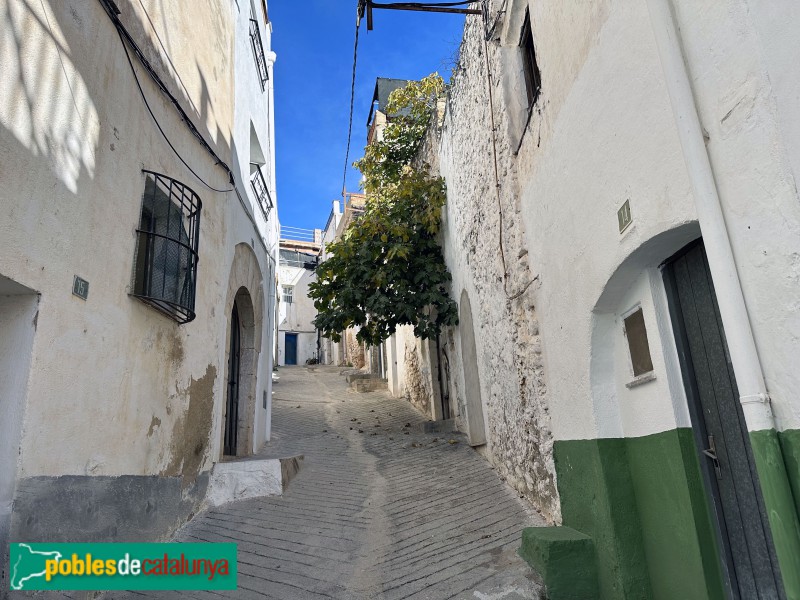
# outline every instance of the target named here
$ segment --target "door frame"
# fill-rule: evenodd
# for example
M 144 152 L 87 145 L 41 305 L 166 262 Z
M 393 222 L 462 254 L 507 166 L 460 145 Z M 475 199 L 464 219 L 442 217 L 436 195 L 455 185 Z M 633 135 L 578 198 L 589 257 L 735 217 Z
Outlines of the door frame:
M 716 472 L 712 462 L 703 452 L 709 444 L 709 436 L 695 370 L 690 349 L 686 323 L 680 303 L 676 277 L 671 265 L 704 243 L 702 236 L 683 247 L 660 265 L 675 345 L 677 351 L 681 377 L 686 396 L 696 450 L 716 543 L 716 551 L 723 579 L 723 585 L 728 598 L 740 598 L 730 540 L 723 512 L 721 493 Z M 746 423 L 741 405 L 738 400 L 734 402 L 748 455 L 748 468 L 753 483 L 759 514 L 773 566 L 778 564 L 773 541 Z M 780 598 L 785 598 L 780 573 L 775 573 L 775 580 Z M 724 330 L 725 324 L 719 316 L 719 326 L 725 346 L 724 353 L 728 354 Z M 712 291 L 716 294 L 713 281 L 709 272 L 708 278 Z

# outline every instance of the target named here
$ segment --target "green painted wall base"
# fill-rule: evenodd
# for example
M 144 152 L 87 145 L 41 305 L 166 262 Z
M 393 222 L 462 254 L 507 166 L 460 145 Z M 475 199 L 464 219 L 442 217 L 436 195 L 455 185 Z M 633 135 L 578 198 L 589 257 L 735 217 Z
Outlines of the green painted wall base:
M 800 520 L 798 516 L 798 486 L 797 453 L 800 449 L 796 444 L 800 439 L 794 432 L 789 431 L 779 434 L 774 430 L 760 430 L 749 434 L 762 494 L 785 589 L 786 597 L 790 600 L 800 600 Z
M 521 547 L 518 553 L 542 576 L 550 600 L 596 600 L 599 596 L 594 548 L 591 540 L 588 536 L 568 527 L 543 527 L 541 528 L 527 528 L 523 530 Z
M 599 598 L 605 600 L 641 599 L 668 600 L 722 600 L 724 596 L 715 539 L 691 429 L 685 428 L 637 438 L 555 441 L 554 454 L 562 507 L 563 524 L 592 537 L 598 572 Z
M 800 430 L 788 430 L 778 433 L 778 436 L 793 496 L 796 512 L 800 516 Z
M 692 430 L 683 428 L 638 438 L 555 441 L 554 453 L 564 525 L 589 536 L 597 570 L 598 598 L 608 600 L 651 598 L 657 600 L 721 600 L 725 598 L 715 531 Z M 800 430 L 778 432 L 768 430 L 750 433 L 751 444 L 786 593 L 788 600 L 800 600 Z M 536 539 L 531 548 L 547 547 L 546 539 Z M 525 559 L 534 564 L 532 549 Z

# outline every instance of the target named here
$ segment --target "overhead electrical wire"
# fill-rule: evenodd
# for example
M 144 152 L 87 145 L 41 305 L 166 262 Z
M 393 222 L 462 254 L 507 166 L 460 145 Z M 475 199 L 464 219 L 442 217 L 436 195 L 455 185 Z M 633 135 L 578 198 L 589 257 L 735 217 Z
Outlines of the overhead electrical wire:
M 239 194 L 236 188 L 233 173 L 229 167 L 216 153 L 199 131 L 183 109 L 175 96 L 170 92 L 165 84 L 146 58 L 118 17 L 118 10 L 112 0 L 99 0 L 102 4 L 117 30 L 119 36 L 138 89 L 144 103 L 159 131 L 173 152 L 193 175 L 210 190 L 220 193 L 227 193 L 233 191 Z M 172 143 L 164 131 L 149 104 L 143 90 L 128 50 L 129 45 L 145 69 L 160 89 L 169 99 L 192 134 L 223 169 L 227 174 L 232 187 L 228 189 L 218 189 L 207 183 L 184 159 Z
M 348 168 L 349 155 L 351 144 L 354 106 L 355 89 L 359 32 L 361 20 L 361 15 L 360 10 L 357 6 L 357 15 L 355 33 L 354 46 L 353 63 L 351 85 L 351 92 L 349 112 L 349 118 L 347 142 L 343 173 L 342 196 L 344 198 L 346 191 L 346 180 Z
M 373 2 L 369 3 L 376 8 L 384 8 L 388 7 L 395 8 L 404 8 L 411 7 L 415 8 L 442 7 L 453 7 L 469 5 L 475 2 L 477 0 L 464 0 L 466 1 L 446 2 L 393 2 L 387 3 Z
M 274 265 L 275 261 L 273 254 L 274 246 L 267 248 L 266 243 L 250 210 L 236 184 L 232 170 L 216 153 L 202 135 L 186 113 L 176 98 L 166 86 L 118 17 L 119 11 L 113 0 L 99 0 L 116 29 L 120 38 L 125 54 L 143 101 L 154 122 L 167 143 L 175 154 L 192 174 L 204 185 L 209 189 L 215 192 L 222 193 L 235 192 L 239 202 L 258 235 L 258 240 L 266 252 L 270 262 Z M 151 108 L 144 93 L 128 50 L 129 45 L 149 75 L 159 88 L 169 99 L 182 120 L 192 134 L 215 160 L 215 164 L 220 166 L 227 174 L 232 187 L 228 189 L 218 189 L 208 184 L 183 158 L 166 135 Z
M 193 169 L 181 155 L 172 143 L 164 131 L 153 112 L 147 100 L 137 75 L 125 42 L 121 35 L 120 36 L 124 50 L 138 89 L 142 99 L 157 128 L 166 142 L 178 158 L 194 176 L 210 190 L 221 193 L 225 193 L 235 191 L 235 187 L 225 190 L 215 188 L 209 184 Z

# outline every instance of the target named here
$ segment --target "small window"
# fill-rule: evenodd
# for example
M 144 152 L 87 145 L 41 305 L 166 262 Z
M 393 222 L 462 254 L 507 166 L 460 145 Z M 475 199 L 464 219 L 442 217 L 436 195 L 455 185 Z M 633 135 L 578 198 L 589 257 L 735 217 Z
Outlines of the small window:
M 201 202 L 198 196 L 187 186 L 166 176 L 144 170 L 146 177 L 139 226 L 136 231 L 137 240 L 133 272 L 132 295 L 155 308 L 181 324 L 191 322 L 195 317 L 195 300 Z
M 282 301 L 288 304 L 293 303 L 293 286 L 288 286 L 284 285 L 282 288 Z
M 642 309 L 640 307 L 624 319 L 625 334 L 628 342 L 634 377 L 638 377 L 653 371 L 653 366 L 649 348 L 648 339 Z
M 520 47 L 522 51 L 528 105 L 529 112 L 536 102 L 541 92 L 541 77 L 536 58 L 529 11 L 526 9 L 526 13 L 521 36 Z

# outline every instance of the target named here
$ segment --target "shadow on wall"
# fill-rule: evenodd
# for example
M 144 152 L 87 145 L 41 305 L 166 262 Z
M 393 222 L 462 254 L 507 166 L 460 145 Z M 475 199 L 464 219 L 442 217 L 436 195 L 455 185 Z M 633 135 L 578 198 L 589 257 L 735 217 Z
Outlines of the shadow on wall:
M 104 102 L 120 100 L 106 90 L 123 88 L 130 102 L 141 102 L 125 57 L 121 40 L 99 2 L 13 0 L 3 3 L 2 20 L 3 36 L 0 42 L 0 64 L 4 65 L 0 79 L 0 122 L 32 156 L 45 159 L 50 170 L 73 194 L 78 194 L 78 180 L 83 172 L 93 180 L 98 161 L 97 152 L 101 134 L 101 121 L 107 118 Z M 214 126 L 216 118 L 206 77 L 197 62 L 199 109 L 191 99 L 183 82 L 171 64 L 154 45 L 154 38 L 167 53 L 156 31 L 156 25 L 139 0 L 140 12 L 135 11 L 132 3 L 118 2 L 122 21 L 168 88 L 201 131 L 205 129 L 217 151 L 224 157 L 230 153 L 230 134 Z M 164 104 L 144 70 L 134 58 L 138 77 L 158 118 L 174 120 L 174 109 Z M 204 12 L 218 22 L 199 24 L 204 27 L 224 28 L 220 11 L 209 8 Z M 30 171 L 26 159 L 8 173 Z M 16 166 L 11 155 L 11 166 L 4 160 L 6 167 Z M 165 22 L 166 16 L 162 9 L 160 21 Z M 144 13 L 145 22 L 138 15 Z
M 169 165 L 180 165 L 156 129 L 139 96 L 119 36 L 97 0 L 11 0 L 0 3 L 0 147 L 2 154 L 0 165 L 0 270 L 6 264 L 35 277 L 48 278 L 53 269 L 78 259 L 85 242 L 72 235 L 54 235 L 50 244 L 35 246 L 28 237 L 35 231 L 81 231 L 91 239 L 113 208 L 98 206 L 98 201 L 120 177 L 139 170 L 144 162 L 167 156 Z M 205 376 L 192 382 L 187 392 L 195 404 L 184 422 L 178 419 L 171 438 L 184 451 L 167 466 L 168 476 L 125 475 L 121 477 L 73 476 L 71 482 L 50 477 L 29 477 L 17 491 L 12 531 L 21 539 L 65 537 L 77 541 L 78 534 L 108 541 L 158 539 L 179 525 L 202 498 L 206 478 L 195 477 L 205 458 L 204 437 L 197 432 L 205 429 L 217 372 L 211 365 Z M 216 118 L 209 89 L 199 61 L 195 63 L 199 80 L 199 109 L 192 103 L 178 75 L 166 64 L 152 42 L 153 20 L 142 21 L 134 5 L 145 6 L 140 0 L 118 0 L 124 23 L 169 88 L 201 131 L 226 161 L 230 150 L 227 138 L 213 122 Z M 160 122 L 174 124 L 176 147 L 199 156 L 197 140 L 178 122 L 174 111 L 134 59 L 141 85 Z M 227 6 L 214 13 L 209 0 L 198 13 L 218 15 L 219 21 L 208 26 L 223 26 Z M 141 150 L 150 139 L 164 145 L 146 157 Z M 11 252 L 16 248 L 27 251 L 31 259 L 27 265 Z M 208 220 L 202 226 L 207 237 L 221 226 Z M 118 196 L 118 201 L 137 205 L 133 210 L 138 213 L 138 197 Z M 196 168 L 212 169 L 213 160 L 206 156 Z M 121 149 L 127 137 L 133 154 L 122 154 Z M 8 519 L 0 519 L 0 539 L 8 527 Z M 130 241 L 119 242 L 129 260 Z M 116 191 L 133 189 L 130 183 L 122 181 Z M 26 194 L 13 195 L 23 181 Z M 160 508 L 164 516 L 160 520 L 153 516 Z M 163 369 L 173 369 L 172 363 L 165 361 Z M 132 235 L 136 223 L 131 220 L 129 229 Z M 84 515 L 87 525 L 74 516 Z M 47 510 L 47 501 L 52 501 L 52 512 Z M 119 383 L 123 390 L 129 381 Z
M 2 26 L 4 34 L 0 43 L 0 61 L 4 72 L 0 77 L 0 121 L 33 156 L 45 158 L 51 171 L 73 194 L 78 192 L 78 180 L 83 170 L 93 179 L 95 167 L 95 151 L 98 142 L 100 125 L 97 110 L 86 84 L 74 60 L 68 36 L 78 33 L 73 26 L 62 29 L 52 9 L 45 3 L 34 3 L 29 0 L 5 2 Z M 71 96 L 72 103 L 64 102 L 66 92 Z M 31 169 L 22 165 L 23 170 L 10 172 L 24 172 Z
M 198 129 L 215 150 L 226 160 L 230 150 L 232 132 L 219 130 L 218 119 L 233 124 L 233 100 L 230 105 L 231 115 L 218 115 L 211 97 L 207 77 L 200 65 L 201 54 L 207 53 L 207 59 L 233 61 L 233 33 L 228 40 L 225 32 L 232 32 L 234 25 L 232 16 L 227 23 L 224 15 L 229 14 L 229 9 L 212 0 L 195 1 L 191 12 L 182 10 L 179 6 L 159 0 L 156 7 L 156 0 L 117 0 L 117 5 L 121 12 L 120 19 L 143 52 L 148 61 Z M 189 34 L 202 33 L 203 39 L 214 45 L 210 50 L 205 43 L 194 45 L 184 43 L 173 45 L 170 39 L 170 29 Z M 215 65 L 211 65 L 214 70 L 213 80 L 226 90 L 232 89 L 233 81 L 221 82 Z M 116 41 L 117 36 L 108 18 L 101 12 L 99 17 L 105 21 L 101 26 L 110 28 Z M 193 62 L 196 70 L 196 81 L 192 81 L 188 66 L 181 63 Z M 195 55 L 188 61 L 179 54 L 190 47 Z M 137 64 L 137 72 L 141 82 L 150 78 Z M 185 81 L 177 71 L 173 58 L 184 71 Z M 223 73 L 233 73 L 233 63 L 223 68 Z M 151 93 L 145 86 L 145 91 L 152 106 Z M 217 95 L 218 102 L 227 96 Z M 224 46 L 220 44 L 223 39 L 229 42 Z

